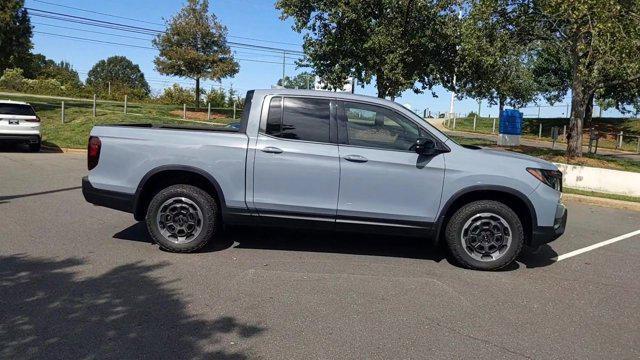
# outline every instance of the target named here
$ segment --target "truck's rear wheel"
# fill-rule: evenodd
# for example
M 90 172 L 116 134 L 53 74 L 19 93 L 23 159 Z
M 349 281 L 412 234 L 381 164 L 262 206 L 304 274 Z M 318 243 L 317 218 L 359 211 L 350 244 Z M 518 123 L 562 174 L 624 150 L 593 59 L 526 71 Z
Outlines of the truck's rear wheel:
M 521 251 L 524 240 L 524 235 L 522 223 L 516 213 L 506 205 L 500 202 L 487 200 L 471 202 L 457 210 L 451 218 L 447 225 L 445 235 L 447 244 L 455 260 L 465 267 L 482 270 L 493 270 L 501 268 L 513 262 Z
M 165 249 L 174 252 L 192 252 L 201 248 L 213 238 L 217 225 L 217 217 L 218 213 L 217 204 L 210 194 L 199 188 L 189 185 L 180 184 L 167 187 L 156 194 L 152 199 L 148 207 L 145 220 L 148 230 L 155 242 Z

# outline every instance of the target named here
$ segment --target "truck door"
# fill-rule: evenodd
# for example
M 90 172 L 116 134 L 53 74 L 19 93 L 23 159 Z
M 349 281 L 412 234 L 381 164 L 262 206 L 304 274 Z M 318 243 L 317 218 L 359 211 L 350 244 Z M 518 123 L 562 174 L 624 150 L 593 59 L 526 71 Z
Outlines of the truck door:
M 342 102 L 338 111 L 339 147 L 341 168 L 337 222 L 337 227 L 370 226 L 377 228 L 403 228 L 407 230 L 429 230 L 435 221 L 440 204 L 445 170 L 443 154 L 430 157 L 416 154 L 413 147 L 419 137 L 433 137 L 415 122 L 400 113 L 388 108 L 366 103 Z
M 281 220 L 289 223 L 298 220 L 305 222 L 310 221 L 316 224 L 324 224 L 328 227 L 334 227 L 337 206 L 339 179 L 339 166 L 338 147 L 336 143 L 337 132 L 330 99 L 322 98 L 277 96 L 270 99 L 266 123 L 263 119 L 257 140 L 254 163 L 253 186 L 253 204 L 261 218 L 268 220 Z

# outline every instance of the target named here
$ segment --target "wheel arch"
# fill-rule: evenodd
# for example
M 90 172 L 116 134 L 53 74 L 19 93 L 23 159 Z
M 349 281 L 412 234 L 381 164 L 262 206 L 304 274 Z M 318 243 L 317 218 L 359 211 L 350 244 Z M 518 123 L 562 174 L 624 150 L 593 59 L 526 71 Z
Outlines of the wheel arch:
M 533 230 L 537 224 L 537 217 L 535 209 L 528 197 L 519 191 L 508 187 L 487 185 L 478 185 L 469 187 L 458 191 L 445 203 L 441 210 L 436 223 L 434 242 L 440 242 L 444 230 L 449 220 L 454 213 L 463 206 L 471 202 L 479 200 L 493 200 L 501 202 L 510 207 L 523 221 L 523 225 L 525 237 L 525 244 L 530 244 L 533 236 Z
M 160 190 L 168 186 L 182 183 L 196 186 L 212 195 L 216 202 L 223 218 L 226 211 L 226 204 L 223 191 L 219 184 L 213 176 L 204 170 L 195 167 L 182 165 L 165 165 L 153 169 L 146 173 L 140 182 L 136 190 L 134 197 L 134 216 L 136 220 L 140 221 L 144 219 L 148 204 L 153 196 Z

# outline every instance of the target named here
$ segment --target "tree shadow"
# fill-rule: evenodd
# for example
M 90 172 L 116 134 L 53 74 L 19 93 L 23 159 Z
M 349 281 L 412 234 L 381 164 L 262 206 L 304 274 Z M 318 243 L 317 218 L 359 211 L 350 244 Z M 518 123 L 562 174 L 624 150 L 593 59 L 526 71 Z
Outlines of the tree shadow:
M 221 339 L 222 333 L 244 338 L 254 337 L 265 331 L 263 327 L 242 323 L 232 317 L 221 317 L 214 320 L 201 319 L 187 312 L 185 303 L 180 299 L 179 292 L 167 287 L 168 282 L 152 277 L 152 272 L 167 265 L 163 264 L 150 265 L 137 262 L 116 267 L 105 273 L 94 277 L 79 277 L 73 268 L 86 264 L 82 260 L 73 258 L 62 260 L 29 257 L 24 255 L 0 256 L 0 352 L 0 358 L 12 359 L 25 358 L 64 358 L 75 359 L 102 358 L 135 359 L 189 358 L 244 359 L 246 354 L 228 349 Z

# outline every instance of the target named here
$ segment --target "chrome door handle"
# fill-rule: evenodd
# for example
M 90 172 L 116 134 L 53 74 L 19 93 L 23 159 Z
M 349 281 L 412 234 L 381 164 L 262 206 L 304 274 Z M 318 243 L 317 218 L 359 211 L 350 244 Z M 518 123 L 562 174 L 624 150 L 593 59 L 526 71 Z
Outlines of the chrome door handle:
M 283 150 L 279 148 L 275 147 L 274 147 L 268 146 L 270 147 L 266 147 L 260 150 L 263 152 L 268 153 L 279 154 L 283 152 Z
M 360 163 L 364 163 L 368 161 L 368 159 L 362 156 L 358 155 L 348 155 L 343 158 L 346 160 L 352 162 Z

